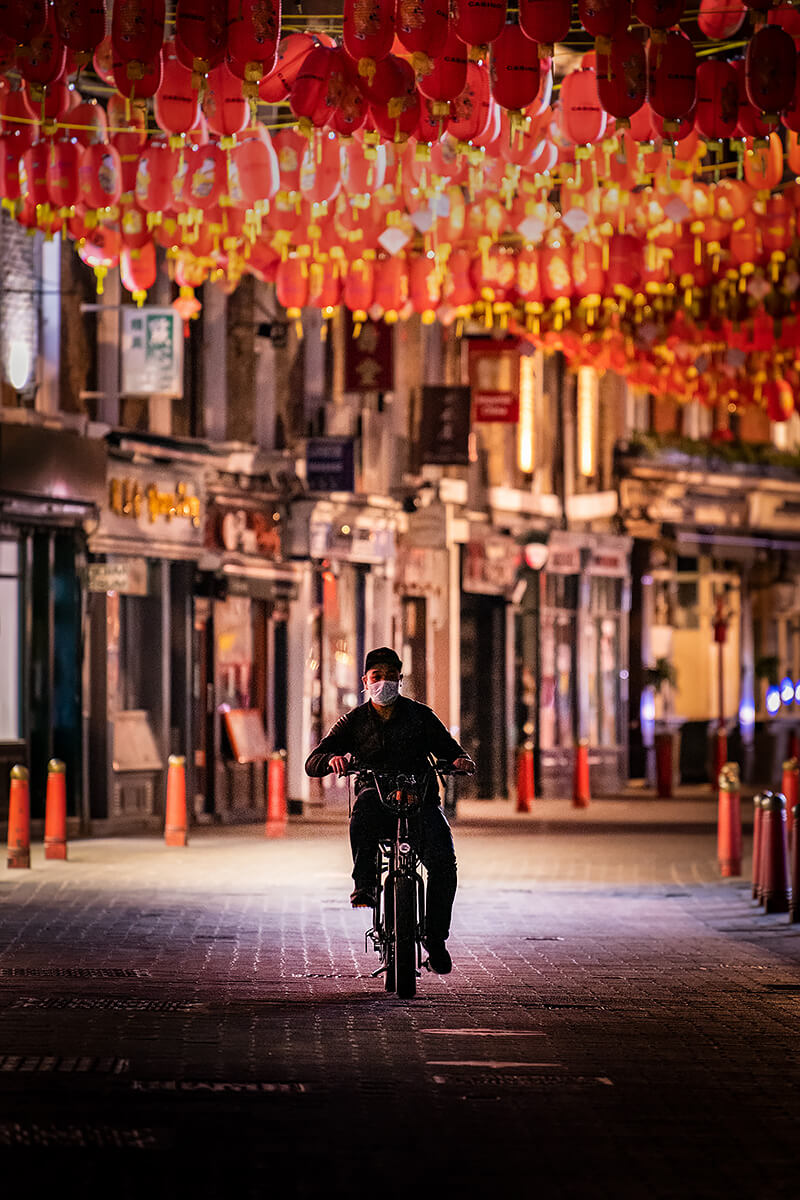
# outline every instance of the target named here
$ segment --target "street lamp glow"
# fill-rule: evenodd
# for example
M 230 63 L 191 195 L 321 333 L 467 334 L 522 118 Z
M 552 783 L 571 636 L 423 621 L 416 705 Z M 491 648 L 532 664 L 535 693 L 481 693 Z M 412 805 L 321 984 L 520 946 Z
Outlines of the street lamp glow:
M 13 388 L 18 391 L 24 388 L 29 381 L 31 369 L 31 354 L 30 347 L 22 341 L 16 340 L 11 344 L 7 362 L 8 378 Z
M 793 681 L 787 676 L 782 679 L 780 686 L 780 697 L 782 702 L 787 705 L 793 703 L 795 696 L 795 689 Z
M 592 367 L 580 367 L 578 371 L 577 388 L 577 419 L 579 471 L 581 475 L 588 478 L 595 474 L 596 447 L 596 427 L 598 392 L 597 372 Z
M 534 470 L 534 422 L 535 400 L 535 366 L 536 360 L 534 355 L 522 355 L 519 361 L 519 415 L 518 438 L 518 464 L 521 471 L 527 475 Z
M 774 685 L 768 688 L 765 701 L 767 711 L 771 716 L 779 711 L 781 704 L 781 697 L 779 688 Z

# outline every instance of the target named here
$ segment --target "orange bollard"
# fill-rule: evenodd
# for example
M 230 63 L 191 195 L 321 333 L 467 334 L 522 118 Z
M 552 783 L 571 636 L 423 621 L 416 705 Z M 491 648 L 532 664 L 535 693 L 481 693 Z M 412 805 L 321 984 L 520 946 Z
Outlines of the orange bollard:
M 800 923 L 800 805 L 795 805 L 793 815 L 793 832 L 791 840 L 790 871 L 790 887 L 791 891 L 790 910 L 790 923 Z
M 12 868 L 30 868 L 30 818 L 29 773 L 25 766 L 17 764 L 11 768 L 10 778 L 7 867 Z
M 719 776 L 718 821 L 718 861 L 722 878 L 741 875 L 742 842 L 740 806 L 740 784 L 738 763 L 729 763 L 724 764 Z
M 66 786 L 65 765 L 63 761 L 54 758 L 49 761 L 46 795 L 45 826 L 44 846 L 46 859 L 65 860 L 67 856 L 66 812 Z
M 754 797 L 752 860 L 752 898 L 756 900 L 760 899 L 761 840 L 763 821 L 762 794 L 758 793 Z
M 800 775 L 797 758 L 792 757 L 782 764 L 782 791 L 786 798 L 787 826 L 787 833 L 791 836 L 793 825 L 793 810 L 800 800 L 800 793 L 798 789 L 798 779 Z
M 516 780 L 517 786 L 517 801 L 516 812 L 521 813 L 527 813 L 531 811 L 531 802 L 535 797 L 534 763 L 533 746 L 532 742 L 526 742 L 518 748 Z
M 576 746 L 573 787 L 573 798 L 572 803 L 574 807 L 585 808 L 590 805 L 590 785 L 588 747 L 588 739 L 580 739 Z
M 265 831 L 265 837 L 279 837 L 285 833 L 287 825 L 287 810 L 285 784 L 286 760 L 286 750 L 281 750 L 270 753 L 267 771 L 267 807 Z
M 186 846 L 188 841 L 185 768 L 185 756 L 170 755 L 168 761 L 167 791 L 165 829 L 165 842 L 167 846 Z
M 787 835 L 786 826 L 785 797 L 780 793 L 770 795 L 765 802 L 765 820 L 762 831 L 762 862 L 764 870 L 761 886 L 762 901 L 767 913 L 785 913 L 790 911 L 790 892 Z
M 714 767 L 712 777 L 712 788 L 714 787 L 719 778 L 721 772 L 726 763 L 728 754 L 727 747 L 727 735 L 724 728 L 718 728 L 715 735 L 713 751 L 714 757 Z

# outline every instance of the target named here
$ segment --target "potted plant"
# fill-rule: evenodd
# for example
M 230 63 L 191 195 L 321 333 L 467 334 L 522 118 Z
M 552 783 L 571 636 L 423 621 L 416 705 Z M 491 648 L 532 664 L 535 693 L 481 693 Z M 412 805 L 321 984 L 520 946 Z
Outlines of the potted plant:
M 646 668 L 644 674 L 645 682 L 661 700 L 661 727 L 657 723 L 654 738 L 657 794 L 659 798 L 672 798 L 675 751 L 675 734 L 668 723 L 672 714 L 673 692 L 677 680 L 675 668 L 667 658 L 658 658 L 654 667 Z

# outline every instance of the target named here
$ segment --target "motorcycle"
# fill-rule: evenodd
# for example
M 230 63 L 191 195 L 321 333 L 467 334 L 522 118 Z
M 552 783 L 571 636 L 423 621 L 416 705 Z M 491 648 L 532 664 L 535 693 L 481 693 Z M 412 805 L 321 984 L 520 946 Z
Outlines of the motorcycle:
M 432 761 L 430 769 L 421 776 L 412 773 L 379 771 L 362 764 L 351 764 L 346 776 L 366 776 L 376 791 L 381 804 L 396 820 L 392 836 L 379 842 L 377 854 L 377 888 L 372 927 L 365 933 L 365 950 L 369 950 L 369 942 L 380 957 L 380 966 L 371 974 L 374 979 L 383 973 L 386 992 L 396 992 L 399 998 L 410 999 L 416 995 L 416 982 L 423 968 L 430 970 L 428 960 L 423 958 L 423 942 L 425 934 L 425 886 L 417 844 L 417 818 L 433 771 L 443 784 L 447 776 L 467 774 L 442 761 Z

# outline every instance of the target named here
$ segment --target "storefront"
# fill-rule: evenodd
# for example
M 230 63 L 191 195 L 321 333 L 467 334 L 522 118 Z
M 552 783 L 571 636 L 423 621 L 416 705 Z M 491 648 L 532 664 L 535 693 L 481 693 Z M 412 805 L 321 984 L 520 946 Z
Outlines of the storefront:
M 1 424 L 0 429 L 0 819 L 6 819 L 10 766 L 18 762 L 29 767 L 32 818 L 43 819 L 48 761 L 55 756 L 65 762 L 68 815 L 87 828 L 85 710 L 83 652 L 85 621 L 86 531 L 92 527 L 104 499 L 106 446 L 72 432 L 19 424 Z
M 513 668 L 513 625 L 512 610 L 509 604 L 517 578 L 520 550 L 513 538 L 488 526 L 472 522 L 469 527 L 469 539 L 462 549 L 461 640 L 461 742 L 477 764 L 473 779 L 459 784 L 459 792 L 490 799 L 507 797 L 513 777 L 513 748 L 507 733 L 512 724 Z
M 188 798 L 195 797 L 194 757 L 195 667 L 193 648 L 193 601 L 197 565 L 204 552 L 206 498 L 203 468 L 167 451 L 159 453 L 132 439 L 125 439 L 109 451 L 105 499 L 96 529 L 89 538 L 89 597 L 87 651 L 90 703 L 90 809 L 93 825 L 102 822 L 111 831 L 142 827 L 159 828 L 163 820 L 167 761 L 172 753 L 186 756 Z
M 526 541 L 519 575 L 520 593 L 516 624 L 515 700 L 517 746 L 532 741 L 537 795 L 559 797 L 570 794 L 575 747 L 580 739 L 588 741 L 592 791 L 599 795 L 617 792 L 627 779 L 628 621 L 630 606 L 630 539 L 609 535 L 558 531 Z
M 279 492 L 239 491 L 213 483 L 209 487 L 205 545 L 194 612 L 195 655 L 198 674 L 195 756 L 198 813 L 220 822 L 264 819 L 267 759 L 271 753 L 282 751 L 294 754 L 287 735 L 289 695 L 290 651 L 288 631 L 291 607 L 297 598 L 301 567 L 285 560 L 286 505 Z M 294 661 L 291 669 L 301 671 L 302 663 Z

